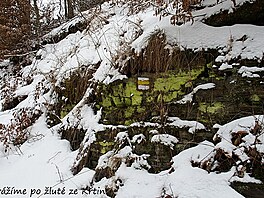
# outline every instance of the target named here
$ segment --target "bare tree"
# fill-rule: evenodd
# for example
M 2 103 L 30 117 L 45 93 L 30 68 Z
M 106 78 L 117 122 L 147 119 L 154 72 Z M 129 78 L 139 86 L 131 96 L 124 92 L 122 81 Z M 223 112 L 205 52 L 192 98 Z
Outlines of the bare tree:
M 84 11 L 94 7 L 99 6 L 108 0 L 77 0 L 76 3 L 78 10 L 79 11 Z

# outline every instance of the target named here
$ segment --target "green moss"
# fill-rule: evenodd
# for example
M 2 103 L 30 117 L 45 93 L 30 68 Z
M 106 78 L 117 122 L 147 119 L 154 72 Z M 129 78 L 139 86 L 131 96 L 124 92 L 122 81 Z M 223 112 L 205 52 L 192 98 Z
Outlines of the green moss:
M 69 112 L 65 111 L 62 110 L 60 113 L 60 117 L 61 119 L 65 117 Z
M 125 114 L 126 119 L 127 118 L 131 118 L 133 115 L 135 111 L 135 107 L 131 106 L 127 108 L 126 107 Z
M 113 142 L 102 141 L 98 142 L 101 147 L 100 153 L 103 154 L 104 154 L 109 151 L 111 150 L 115 143 Z
M 169 102 L 174 99 L 180 94 L 185 94 L 181 92 L 181 87 L 186 85 L 186 87 L 192 86 L 192 81 L 199 75 L 202 70 L 198 69 L 196 70 L 192 70 L 189 72 L 185 72 L 177 73 L 174 71 L 170 71 L 157 75 L 153 75 L 153 86 L 150 90 L 145 92 L 137 90 L 137 78 L 135 77 L 129 78 L 128 80 L 110 85 L 101 85 L 102 99 L 100 105 L 104 107 L 115 106 L 119 107 L 136 106 L 140 106 L 144 102 L 148 103 L 153 102 L 158 93 L 162 91 L 165 93 L 163 97 L 165 102 Z
M 252 102 L 260 102 L 261 101 L 260 97 L 256 94 L 253 94 L 250 99 L 251 99 Z
M 124 125 L 130 126 L 129 125 L 135 122 L 140 118 L 142 113 L 146 112 L 146 108 L 145 107 L 137 106 L 129 106 L 131 107 L 127 107 L 124 111 L 125 120 Z
M 160 96 L 162 93 L 162 98 L 164 102 L 170 102 L 179 98 L 179 96 L 184 95 L 185 88 L 193 86 L 193 81 L 196 79 L 203 69 L 196 69 L 189 72 L 182 72 L 170 71 L 158 74 L 144 74 L 143 76 L 149 77 L 150 81 L 150 90 L 146 91 L 141 91 L 137 90 L 137 77 L 132 77 L 128 79 L 121 81 L 117 81 L 109 85 L 101 84 L 98 90 L 99 96 L 97 105 L 103 107 L 104 113 L 106 120 L 112 121 L 116 120 L 115 124 L 116 123 L 124 124 L 128 125 L 138 120 L 146 118 L 151 114 L 156 114 L 149 111 L 155 110 L 157 103 L 161 101 Z
M 207 68 L 212 68 L 213 64 L 213 61 L 209 62 L 211 63 L 206 64 Z
M 181 93 L 179 92 L 170 92 L 164 96 L 164 100 L 165 102 L 169 102 L 172 101 L 172 100 L 177 98 L 179 96 L 177 95 L 182 95 L 178 93 Z
M 111 105 L 111 101 L 110 97 L 104 97 L 103 95 L 103 99 L 101 103 L 101 105 L 104 107 L 108 107 L 113 105 Z
M 140 105 L 142 100 L 142 92 L 137 90 L 137 86 L 136 79 L 134 78 L 130 78 L 132 79 L 129 79 L 124 90 L 124 93 L 125 97 L 126 97 L 130 98 L 131 96 L 132 101 L 131 105 Z
M 125 82 L 120 82 L 119 84 L 109 85 L 101 85 L 100 91 L 102 92 L 102 100 L 99 104 L 104 107 L 114 106 L 121 107 L 139 105 L 141 104 L 142 96 L 142 92 L 141 92 L 137 90 L 136 80 L 135 78 L 131 78 Z
M 60 118 L 62 119 L 63 118 L 74 108 L 75 104 L 68 104 L 62 108 L 60 112 Z
M 185 88 L 188 88 L 193 86 L 193 85 L 192 81 L 188 81 L 190 82 L 185 83 Z
M 132 120 L 126 120 L 124 124 L 124 125 L 128 126 L 132 124 L 133 123 L 135 122 Z
M 198 121 L 202 123 L 209 123 L 210 121 L 208 117 L 202 116 L 198 118 Z
M 198 109 L 202 112 L 204 113 L 215 114 L 217 113 L 224 108 L 224 105 L 220 102 L 215 102 L 211 104 L 211 105 L 207 103 L 201 103 L 200 102 L 199 107 Z
M 161 91 L 165 93 L 163 97 L 163 98 L 165 102 L 169 102 L 181 95 L 185 94 L 181 91 L 182 86 L 184 87 L 188 87 L 192 86 L 192 81 L 196 79 L 200 73 L 201 73 L 202 69 L 198 69 L 196 70 L 192 70 L 189 72 L 184 72 L 176 73 L 172 71 L 160 74 L 160 78 L 159 76 L 155 81 L 154 86 L 154 91 Z
M 216 77 L 214 78 L 218 81 L 224 80 L 226 78 L 219 76 L 221 77 Z
M 146 107 L 138 106 L 134 107 L 136 108 L 135 111 L 135 112 L 140 113 L 142 113 L 146 111 Z
M 182 85 L 183 85 L 190 80 L 191 80 L 191 77 L 188 75 L 182 75 L 184 76 L 179 75 L 169 74 L 170 75 L 163 74 L 161 77 L 156 79 L 154 85 L 154 90 L 157 91 L 162 91 L 166 92 L 171 91 L 176 91 L 180 90 L 181 86 Z

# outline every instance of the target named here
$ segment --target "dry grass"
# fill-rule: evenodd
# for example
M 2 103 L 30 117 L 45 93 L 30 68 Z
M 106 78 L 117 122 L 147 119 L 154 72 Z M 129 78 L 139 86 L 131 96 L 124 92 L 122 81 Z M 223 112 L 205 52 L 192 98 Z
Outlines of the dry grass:
M 184 71 L 188 71 L 192 69 L 192 68 L 196 68 L 205 65 L 206 61 L 204 55 L 206 54 L 203 51 L 195 53 L 190 50 L 181 51 L 178 45 L 170 46 L 167 41 L 166 35 L 160 30 L 155 33 L 149 37 L 148 44 L 146 48 L 141 50 L 142 51 L 138 54 L 133 50 L 129 53 L 130 58 L 126 60 L 128 61 L 120 68 L 121 73 L 123 73 L 129 76 L 134 75 L 140 74 L 145 72 L 152 73 L 156 73 L 165 72 L 169 70 Z

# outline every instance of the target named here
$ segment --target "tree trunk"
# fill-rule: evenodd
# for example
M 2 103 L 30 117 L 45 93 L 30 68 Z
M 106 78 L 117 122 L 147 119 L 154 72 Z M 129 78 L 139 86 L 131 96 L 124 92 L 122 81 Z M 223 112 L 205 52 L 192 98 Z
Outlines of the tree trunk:
M 65 18 L 68 18 L 68 11 L 67 6 L 68 8 L 67 4 L 67 0 L 64 0 L 64 6 L 65 14 Z
M 73 0 L 65 0 L 65 4 L 68 4 L 66 5 L 65 6 L 65 15 L 67 19 L 70 19 L 74 17 L 74 9 Z
M 40 27 L 40 16 L 39 9 L 37 4 L 37 0 L 34 0 L 33 3 L 34 12 L 36 17 L 35 26 L 34 28 L 36 33 L 37 37 L 39 37 Z

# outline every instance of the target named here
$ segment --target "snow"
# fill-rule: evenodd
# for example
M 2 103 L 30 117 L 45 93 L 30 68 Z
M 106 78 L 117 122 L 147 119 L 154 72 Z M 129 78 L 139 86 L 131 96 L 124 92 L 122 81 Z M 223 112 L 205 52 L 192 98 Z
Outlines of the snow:
M 205 19 L 206 18 L 208 18 L 210 16 L 220 12 L 221 11 L 228 10 L 230 12 L 234 12 L 232 11 L 236 8 L 231 0 L 220 0 L 218 5 L 217 3 L 216 5 L 216 0 L 204 0 L 202 3 L 202 5 L 204 5 L 207 7 L 202 11 L 196 11 L 194 15 L 195 16 L 200 14 L 204 14 L 205 11 L 206 13 Z M 242 5 L 246 2 L 252 2 L 256 0 L 236 0 L 236 5 Z M 213 6 L 214 5 L 216 6 Z
M 246 148 L 252 147 L 252 146 L 257 148 L 259 152 L 263 152 L 263 139 L 259 139 L 257 134 L 253 135 L 250 131 L 253 129 L 257 122 L 261 124 L 263 120 L 264 119 L 262 115 L 258 115 L 254 116 L 251 116 L 238 119 L 219 127 L 219 129 L 215 135 L 215 137 L 219 137 L 222 141 L 216 145 L 216 148 L 220 148 L 226 152 L 226 155 L 230 156 L 234 155 L 233 154 L 234 151 L 242 161 L 246 161 L 249 157 L 242 151 Z M 236 146 L 232 144 L 232 133 L 236 133 L 240 131 L 244 131 L 248 133 L 249 134 L 242 138 L 246 142 L 244 143 L 239 144 L 241 145 Z M 255 144 L 257 138 L 260 142 Z
M 205 126 L 202 124 L 196 121 L 192 121 L 182 120 L 180 118 L 176 117 L 169 117 L 168 120 L 172 122 L 170 123 L 169 124 L 169 125 L 181 128 L 186 127 L 190 128 L 188 130 L 189 133 L 193 133 L 197 130 L 200 130 L 205 129 Z
M 188 128 L 188 132 L 191 133 L 195 133 L 196 130 L 204 130 L 206 129 L 204 125 L 203 124 L 196 121 L 182 120 L 180 118 L 176 117 L 168 117 L 167 121 L 168 120 L 169 122 L 165 125 L 172 126 L 180 128 Z M 145 122 L 136 122 L 129 125 L 132 127 L 148 127 L 161 128 L 161 126 L 159 123 Z M 158 134 L 158 130 L 154 129 L 152 130 L 150 130 L 149 133 L 154 134 Z
M 62 17 L 63 14 L 64 16 L 64 6 L 61 2 L 60 0 L 43 0 L 39 1 L 36 1 L 41 15 L 48 11 L 46 10 L 52 10 L 51 15 L 52 18 L 57 19 Z M 31 5 L 33 5 L 33 1 L 31 0 Z
M 119 132 L 115 138 L 115 141 L 121 141 L 122 143 L 122 141 L 127 139 L 128 138 L 128 134 L 125 130 L 125 132 Z
M 151 138 L 151 142 L 165 144 L 163 145 L 168 146 L 173 150 L 174 145 L 180 141 L 175 137 L 171 135 L 167 134 L 157 134 L 159 135 L 155 135 Z
M 0 62 L 0 68 L 7 67 L 10 63 L 10 61 L 8 60 L 4 60 Z M 1 75 L 1 77 L 2 77 L 2 76 Z
M 145 17 L 142 23 L 144 32 L 133 44 L 133 46 L 136 50 L 140 50 L 145 44 L 146 39 L 149 35 L 157 30 L 164 30 L 166 33 L 168 38 L 171 43 L 177 43 L 184 47 L 197 49 L 198 48 L 215 48 L 226 45 L 229 39 L 231 31 L 232 36 L 238 35 L 238 39 L 242 37 L 242 32 L 248 36 L 247 32 L 254 33 L 248 28 L 247 30 L 248 25 L 243 28 L 244 31 L 240 31 L 243 25 L 237 25 L 230 27 L 211 27 L 200 22 L 203 19 L 198 18 L 192 26 L 190 22 L 180 26 L 171 27 L 169 20 L 170 16 L 160 19 L 152 15 L 149 11 L 148 13 L 141 14 Z M 228 10 L 234 6 L 231 0 L 226 0 L 221 3 L 215 6 L 211 7 L 207 7 L 204 9 L 197 11 L 193 13 L 194 16 L 198 15 L 202 15 L 206 14 L 206 17 L 210 17 L 209 16 L 224 10 Z M 205 5 L 212 5 L 216 3 L 216 1 L 204 1 Z M 236 3 L 241 4 L 249 0 L 242 0 Z M 258 32 L 263 35 L 263 30 L 262 32 Z
M 261 76 L 259 75 L 254 73 L 256 72 L 260 72 L 264 71 L 264 68 L 260 67 L 251 67 L 243 66 L 239 69 L 238 73 L 243 75 L 241 76 L 243 77 L 254 78 L 258 78 Z
M 158 130 L 150 130 L 149 133 L 152 134 L 158 134 L 159 133 Z
M 133 137 L 131 141 L 132 143 L 136 143 L 139 144 L 147 138 L 142 134 L 138 134 L 134 136 Z
M 1 168 L 0 173 L 1 175 L 0 188 L 8 186 L 27 190 L 27 193 L 25 197 L 30 197 L 31 190 L 36 189 L 40 189 L 43 194 L 46 187 L 65 187 L 68 192 L 70 188 L 78 189 L 91 178 L 91 170 L 79 173 L 74 179 L 68 180 L 73 176 L 70 170 L 72 164 L 76 153 L 70 151 L 69 143 L 65 140 L 61 140 L 58 135 L 51 132 L 45 125 L 44 116 L 42 116 L 31 129 L 32 139 L 31 138 L 16 151 L 15 150 L 7 156 L 1 158 Z M 18 195 L 11 195 L 5 196 L 3 197 L 18 197 Z M 42 197 L 54 197 L 54 195 L 46 195 Z M 31 196 L 32 197 L 39 197 L 36 194 Z M 64 197 L 73 197 L 69 195 Z M 86 177 L 85 181 L 83 177 Z
M 94 80 L 103 82 L 108 84 L 118 79 L 124 79 L 126 77 L 113 68 L 111 60 L 120 49 L 126 50 L 127 46 L 130 46 L 138 52 L 147 44 L 146 42 L 150 35 L 156 31 L 161 30 L 165 32 L 169 43 L 179 45 L 184 48 L 199 49 L 217 48 L 218 49 L 229 49 L 229 52 L 225 52 L 222 56 L 222 61 L 241 56 L 242 58 L 255 59 L 261 59 L 263 55 L 262 48 L 264 43 L 263 39 L 264 35 L 263 27 L 251 25 L 235 25 L 227 27 L 212 27 L 202 23 L 198 18 L 192 26 L 189 22 L 181 26 L 172 26 L 168 16 L 159 21 L 159 17 L 153 16 L 153 10 L 149 8 L 146 12 L 140 13 L 136 16 L 133 15 L 126 17 L 122 8 L 117 8 L 109 9 L 106 3 L 102 8 L 104 12 L 100 17 L 93 19 L 93 26 L 88 30 L 68 35 L 65 39 L 56 44 L 50 44 L 46 46 L 37 53 L 41 55 L 41 60 L 37 60 L 33 63 L 39 72 L 56 79 L 61 79 L 67 73 L 83 65 L 89 66 L 101 62 L 100 66 L 94 74 Z M 49 33 L 46 37 L 63 32 L 71 26 L 84 19 L 81 17 L 75 17 L 74 19 Z M 221 9 L 226 7 L 230 8 L 231 1 L 223 1 L 222 3 L 210 8 L 216 13 Z M 249 36 L 244 42 L 236 41 L 244 35 Z M 208 7 L 198 12 L 207 13 Z M 124 32 L 124 39 L 117 37 Z M 89 12 L 82 13 L 89 18 L 90 16 Z M 104 20 L 108 20 L 109 24 L 104 24 Z M 247 1 L 244 0 L 237 2 L 239 4 Z M 214 2 L 206 1 L 207 5 Z M 112 17 L 113 9 L 116 14 Z M 233 40 L 230 44 L 230 36 Z M 142 35 L 137 33 L 143 31 Z
M 185 48 L 197 49 L 220 48 L 229 48 L 229 52 L 223 55 L 225 60 L 229 60 L 232 58 L 236 58 L 240 55 L 242 58 L 257 59 L 261 59 L 263 55 L 261 49 L 261 45 L 263 45 L 263 40 L 261 39 L 264 35 L 263 27 L 259 26 L 249 25 L 244 25 L 240 24 L 227 27 L 212 27 L 205 24 L 197 20 L 192 26 L 189 22 L 181 26 L 177 26 L 171 27 L 169 20 L 166 18 L 159 20 L 153 16 L 147 15 L 142 25 L 147 27 L 142 35 L 133 42 L 132 46 L 136 51 L 140 51 L 146 44 L 145 40 L 146 41 L 149 35 L 158 30 L 163 30 L 166 34 L 169 43 L 179 45 Z M 236 41 L 244 35 L 249 35 L 248 39 L 242 43 L 241 41 Z M 230 36 L 233 38 L 231 43 Z
M 147 122 L 136 122 L 134 123 L 133 123 L 129 126 L 134 127 L 149 127 L 147 126 L 153 127 L 157 127 L 161 126 L 157 123 Z
M 193 91 L 183 97 L 184 98 L 176 102 L 177 103 L 182 104 L 186 104 L 187 102 L 191 102 L 194 95 L 198 90 L 202 90 L 211 89 L 215 87 L 215 84 L 213 83 L 208 83 L 200 85 L 199 85 L 193 89 Z
M 11 112 L 12 111 L 6 111 L 4 112 L 0 112 L 1 122 L 1 124 L 6 124 L 10 123 L 10 119 L 11 121 L 14 117 Z
M 115 156 L 115 157 L 123 159 L 124 158 L 126 158 L 132 154 L 132 148 L 129 146 L 125 146 L 124 148 L 120 149 L 116 155 Z
M 137 170 L 122 164 L 116 173 L 116 178 L 119 178 L 123 182 L 117 193 L 117 198 L 126 197 L 130 198 L 135 197 L 149 198 L 162 196 L 162 192 L 168 195 L 175 196 L 182 198 L 197 197 L 210 197 L 214 198 L 221 197 L 231 197 L 229 198 L 238 197 L 244 197 L 227 185 L 234 174 L 234 170 L 222 174 L 208 173 L 207 171 L 197 168 L 191 166 L 189 162 L 193 159 L 204 159 L 213 149 L 213 144 L 209 142 L 202 142 L 201 144 L 193 148 L 185 150 L 173 158 L 173 166 L 174 170 L 171 174 L 169 171 L 164 171 L 158 174 L 149 174 L 147 171 Z M 252 182 L 254 180 L 250 179 L 248 180 Z
M 222 63 L 222 64 L 219 68 L 220 72 L 221 71 L 228 69 L 232 69 L 233 67 L 233 66 L 226 63 Z

